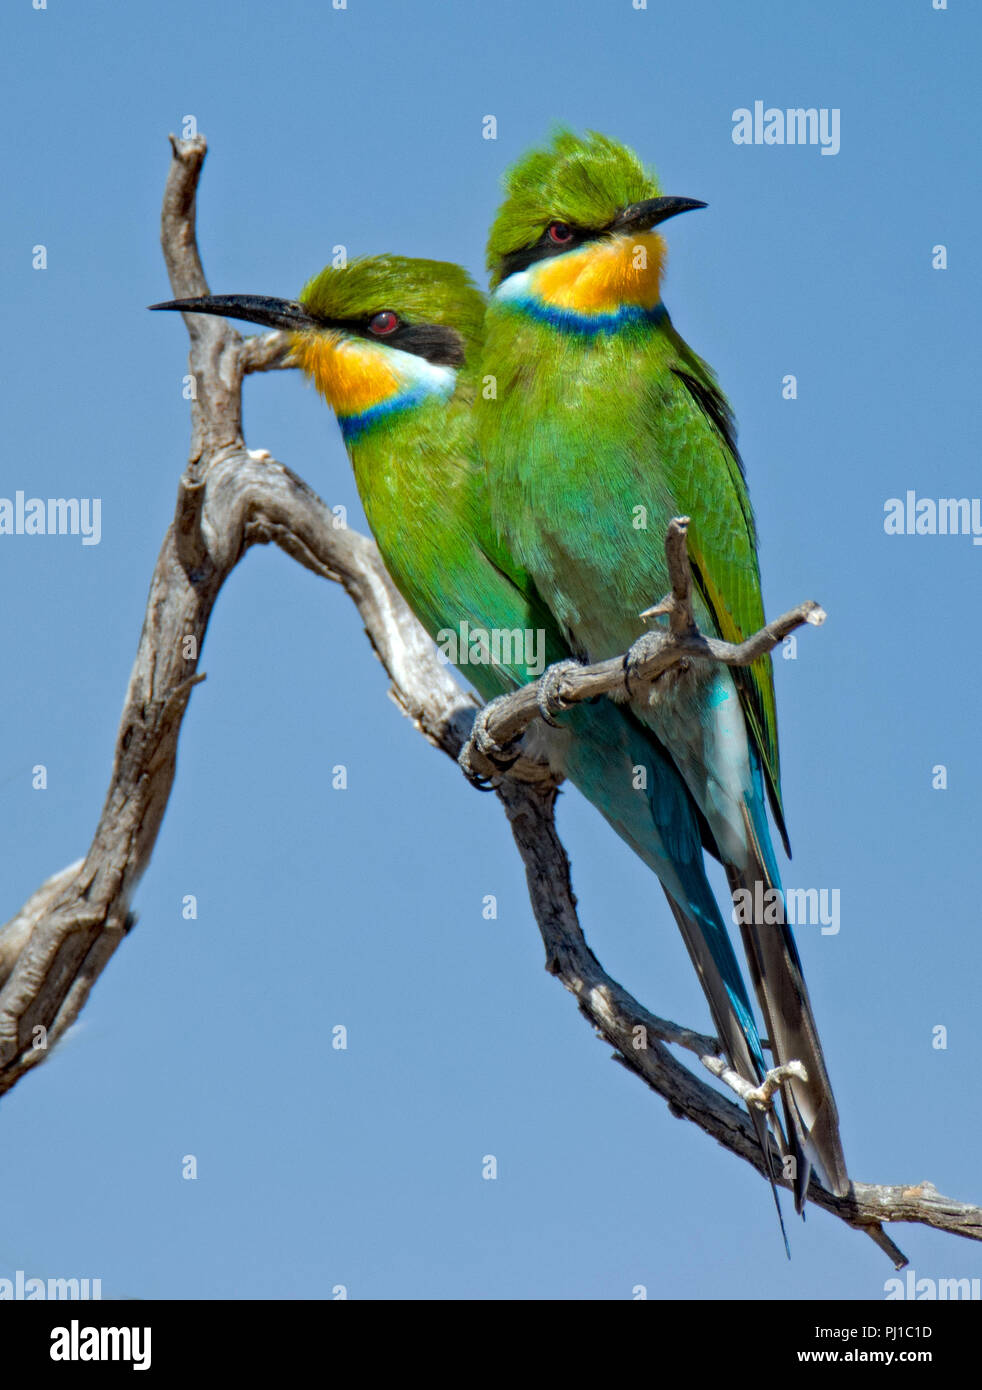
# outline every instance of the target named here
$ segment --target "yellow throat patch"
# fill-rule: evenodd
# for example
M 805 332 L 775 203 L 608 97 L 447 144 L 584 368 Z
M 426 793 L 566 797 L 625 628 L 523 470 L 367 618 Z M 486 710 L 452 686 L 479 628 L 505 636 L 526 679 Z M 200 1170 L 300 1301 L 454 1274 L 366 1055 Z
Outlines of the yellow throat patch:
M 314 334 L 292 334 L 293 354 L 304 373 L 310 378 L 337 416 L 358 415 L 384 402 L 400 390 L 400 380 L 384 349 L 369 342 L 345 337 L 339 333 L 322 332 Z
M 666 242 L 656 232 L 626 234 L 588 243 L 575 250 L 536 262 L 529 283 L 537 299 L 548 306 L 586 314 L 612 313 L 622 306 L 628 305 L 651 309 L 660 301 L 662 274 L 666 258 Z

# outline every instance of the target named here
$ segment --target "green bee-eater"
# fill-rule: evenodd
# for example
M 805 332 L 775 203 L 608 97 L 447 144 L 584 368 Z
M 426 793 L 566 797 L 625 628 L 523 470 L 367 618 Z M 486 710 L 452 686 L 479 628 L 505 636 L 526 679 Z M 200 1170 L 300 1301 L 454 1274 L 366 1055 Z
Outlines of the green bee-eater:
M 493 534 L 483 467 L 475 447 L 475 404 L 479 396 L 484 301 L 462 268 L 443 263 L 380 255 L 322 271 L 293 302 L 249 295 L 213 296 L 152 306 L 226 315 L 290 332 L 294 357 L 337 415 L 366 514 L 391 576 L 420 621 L 446 651 L 448 634 L 484 632 L 483 653 L 462 639 L 454 657 L 462 672 L 487 700 L 541 675 L 544 663 L 568 658 L 581 644 L 570 645 L 526 572 Z M 563 712 L 555 729 L 536 723 L 531 746 L 580 789 L 659 877 L 700 977 L 730 1063 L 752 1083 L 761 1079 L 766 1064 L 742 975 L 705 870 L 701 841 L 709 834 L 681 775 L 660 744 L 632 710 L 605 699 Z M 764 1123 L 756 1109 L 752 1114 L 763 1144 Z
M 764 625 L 754 521 L 730 411 L 712 372 L 676 333 L 660 296 L 666 249 L 657 224 L 702 202 L 664 195 L 633 153 L 607 138 L 560 131 L 547 148 L 529 153 L 511 171 L 487 247 L 493 292 L 486 318 L 482 373 L 495 379 L 497 399 L 481 399 L 479 441 L 487 462 L 495 533 L 532 580 L 575 656 L 594 662 L 627 651 L 646 629 L 640 614 L 670 588 L 663 544 L 669 519 L 686 514 L 698 623 L 708 633 L 736 643 Z M 633 712 L 669 752 L 707 823 L 734 893 L 751 970 L 776 1062 L 801 1061 L 809 1078 L 785 1086 L 785 1102 L 806 1154 L 831 1190 L 843 1194 L 849 1187 L 833 1096 L 795 945 L 782 908 L 779 877 L 769 833 L 764 789 L 787 846 L 780 787 L 775 701 L 770 657 L 738 670 L 696 662 L 665 675 L 649 696 L 632 701 Z M 769 905 L 763 923 L 747 907 L 763 901 Z M 808 1177 L 799 1173 L 799 1201 Z

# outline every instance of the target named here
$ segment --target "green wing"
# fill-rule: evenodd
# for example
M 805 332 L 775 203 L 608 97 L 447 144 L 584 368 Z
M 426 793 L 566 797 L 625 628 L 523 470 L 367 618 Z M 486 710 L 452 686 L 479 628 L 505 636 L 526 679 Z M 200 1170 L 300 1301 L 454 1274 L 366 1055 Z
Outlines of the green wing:
M 709 366 L 693 353 L 672 327 L 667 330 L 677 358 L 671 369 L 675 392 L 685 393 L 716 439 L 715 462 L 691 481 L 702 495 L 691 510 L 694 519 L 689 531 L 689 549 L 694 581 L 724 640 L 738 644 L 764 625 L 755 522 L 738 449 L 732 414 Z M 752 740 L 760 758 L 774 815 L 786 849 L 790 853 L 781 790 L 776 706 L 771 659 L 767 655 L 749 666 L 732 669 Z

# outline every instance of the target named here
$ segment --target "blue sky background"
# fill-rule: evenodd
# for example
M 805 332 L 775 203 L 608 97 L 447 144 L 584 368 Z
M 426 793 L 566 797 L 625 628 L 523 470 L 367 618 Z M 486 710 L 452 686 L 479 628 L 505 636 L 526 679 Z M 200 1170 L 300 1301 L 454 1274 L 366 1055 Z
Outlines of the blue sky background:
M 182 321 L 144 311 L 169 293 L 157 239 L 169 134 L 191 113 L 211 144 L 199 201 L 199 238 L 213 291 L 293 295 L 341 241 L 352 255 L 386 250 L 462 261 L 483 281 L 483 244 L 505 166 L 559 120 L 623 138 L 656 166 L 667 191 L 706 199 L 710 210 L 669 225 L 668 303 L 679 330 L 717 369 L 734 406 L 758 519 L 768 612 L 816 596 L 831 617 L 776 668 L 793 858 L 786 883 L 841 890 L 840 934 L 798 933 L 840 1107 L 846 1157 L 857 1180 L 935 1184 L 953 1197 L 982 1201 L 978 1094 L 980 938 L 979 549 L 966 537 L 886 537 L 885 498 L 979 494 L 977 61 L 981 17 L 961 0 L 937 13 L 929 0 L 763 4 L 526 0 L 316 3 L 68 4 L 15 0 L 2 18 L 7 127 L 3 229 L 5 449 L 0 492 L 103 498 L 103 541 L 0 536 L 2 919 L 52 873 L 85 852 L 97 820 L 150 575 L 187 453 Z M 616 1066 L 549 975 L 504 817 L 399 717 L 350 601 L 273 550 L 254 549 L 220 595 L 182 738 L 176 785 L 154 858 L 134 903 L 140 917 L 62 1048 L 0 1103 L 0 1274 L 101 1277 L 106 1297 L 327 1297 L 339 1283 L 354 1297 L 627 1298 L 642 1283 L 651 1297 L 880 1298 L 892 1268 L 872 1243 L 816 1210 L 790 1226 L 794 1260 L 786 1263 L 766 1185 Z M 704 1001 L 657 884 L 574 791 L 559 808 L 586 933 L 607 968 L 658 1013 L 708 1029 Z M 247 442 L 273 452 L 364 525 L 334 420 L 295 374 L 275 373 L 246 383 Z M 755 102 L 841 108 L 841 152 L 733 145 L 731 112 Z M 920 1277 L 982 1276 L 982 1247 L 920 1228 L 891 1227 Z M 331 790 L 330 769 L 347 764 L 349 789 Z M 48 766 L 49 789 L 32 791 L 30 768 Z M 948 766 L 949 789 L 931 790 L 933 764 Z M 931 269 L 934 244 L 948 246 L 949 269 Z M 48 270 L 31 269 L 34 244 L 48 246 Z M 798 400 L 780 396 L 786 372 L 798 375 Z M 498 895 L 498 920 L 482 919 L 484 894 Z M 180 1177 L 186 1153 L 198 1157 L 198 1181 Z M 498 117 L 498 140 L 480 138 L 485 114 Z M 181 918 L 186 893 L 198 895 L 198 920 Z M 498 1181 L 481 1180 L 487 1153 L 498 1157 Z M 330 1047 L 337 1023 L 348 1027 L 348 1051 Z

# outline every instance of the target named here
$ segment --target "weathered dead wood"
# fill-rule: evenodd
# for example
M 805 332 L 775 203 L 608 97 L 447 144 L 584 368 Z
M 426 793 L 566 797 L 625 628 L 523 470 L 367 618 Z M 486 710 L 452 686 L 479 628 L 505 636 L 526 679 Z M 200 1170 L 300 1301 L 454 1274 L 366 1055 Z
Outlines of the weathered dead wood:
M 495 773 L 508 767 L 517 743 L 533 720 L 541 716 L 548 718 L 577 703 L 608 695 L 626 695 L 654 682 L 671 668 L 693 661 L 715 662 L 732 666 L 751 665 L 802 624 L 821 625 L 827 615 L 817 602 L 807 600 L 737 645 L 703 635 L 697 627 L 693 609 L 692 582 L 686 539 L 689 518 L 680 516 L 671 522 L 664 542 L 672 590 L 657 604 L 638 616 L 645 618 L 668 616 L 669 626 L 648 631 L 627 654 L 590 665 L 567 661 L 547 669 L 537 681 L 484 705 L 477 717 L 472 737 L 461 759 L 465 771 L 475 778 L 493 779 Z
M 241 430 L 241 386 L 246 373 L 289 366 L 288 344 L 282 333 L 243 341 L 224 319 L 194 315 L 185 317 L 191 343 L 190 369 L 195 382 L 190 460 L 178 486 L 176 510 L 152 575 L 144 624 L 124 704 L 107 798 L 86 857 L 49 878 L 0 931 L 0 1094 L 40 1061 L 77 1016 L 93 985 L 132 922 L 130 902 L 152 853 L 171 788 L 181 722 L 194 686 L 211 609 L 223 583 L 251 545 L 273 542 L 312 572 L 342 585 L 356 604 L 400 706 L 432 744 L 457 759 L 469 741 L 477 706 L 458 686 L 386 574 L 374 541 L 336 525 L 332 513 L 302 480 L 264 451 L 248 451 Z M 496 787 L 525 866 L 531 903 L 545 945 L 547 967 L 576 998 L 580 1009 L 621 1062 L 667 1101 L 673 1114 L 691 1120 L 766 1177 L 763 1156 L 747 1112 L 683 1066 L 668 1049 L 672 1043 L 698 1055 L 709 1069 L 729 1082 L 716 1040 L 656 1017 L 606 974 L 587 944 L 578 921 L 567 856 L 554 827 L 555 781 L 540 768 L 529 778 L 495 777 Z M 491 705 L 480 726 L 490 745 L 513 743 L 547 697 L 560 706 L 630 681 L 649 680 L 681 659 L 749 662 L 802 622 L 820 620 L 817 605 L 802 605 L 737 648 L 706 639 L 695 631 L 688 596 L 684 522 L 668 535 L 674 593 L 651 611 L 669 616 L 668 628 L 622 659 L 562 673 L 548 693 L 534 685 Z M 944 1198 L 928 1183 L 905 1187 L 855 1184 L 849 1198 L 835 1198 L 813 1181 L 809 1195 L 816 1204 L 874 1238 L 899 1265 L 904 1258 L 879 1226 L 884 1221 L 914 1222 L 982 1240 L 982 1209 Z M 206 145 L 202 138 L 176 142 L 164 196 L 161 240 L 175 298 L 207 293 L 194 232 L 195 197 Z

